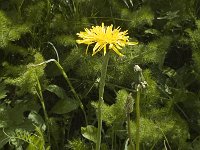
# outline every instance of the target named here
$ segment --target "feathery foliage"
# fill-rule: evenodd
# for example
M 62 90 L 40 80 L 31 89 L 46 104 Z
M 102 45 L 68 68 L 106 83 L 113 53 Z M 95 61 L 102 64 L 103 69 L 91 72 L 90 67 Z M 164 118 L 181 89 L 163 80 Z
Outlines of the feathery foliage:
M 127 97 L 131 92 L 134 100 L 136 96 L 135 86 L 136 74 L 133 67 L 137 64 L 142 68 L 144 77 L 148 84 L 147 88 L 142 92 L 140 105 L 141 113 L 141 149 L 181 149 L 194 150 L 199 149 L 200 121 L 200 31 L 200 2 L 196 0 L 142 0 L 49 0 L 0 0 L 0 102 L 0 149 L 29 149 L 42 148 L 57 150 L 72 149 L 81 150 L 94 149 L 94 141 L 82 134 L 81 129 L 91 129 L 95 131 L 97 125 L 96 121 L 98 92 L 102 58 L 98 54 L 93 57 L 85 54 L 86 46 L 76 44 L 77 33 L 93 26 L 101 25 L 103 21 L 106 27 L 112 24 L 114 28 L 120 26 L 123 31 L 128 30 L 130 41 L 138 41 L 139 45 L 126 47 L 121 50 L 125 57 L 119 57 L 111 53 L 109 62 L 104 95 L 105 104 L 102 105 L 103 112 L 102 149 L 120 150 L 127 146 L 126 142 L 128 138 L 127 127 L 127 115 L 125 110 Z M 50 59 L 58 59 L 57 53 L 59 57 L 59 62 L 68 76 L 86 111 L 89 126 L 84 125 L 84 116 L 79 108 L 79 104 L 74 97 L 73 93 L 56 66 L 52 63 L 34 66 Z M 134 144 L 135 140 L 136 121 L 135 108 L 130 114 L 132 138 Z M 85 130 L 84 134 L 96 137 L 95 133 Z M 45 106 L 48 119 L 46 119 L 42 109 Z M 43 96 L 44 104 L 40 104 L 41 95 Z M 38 81 L 41 85 L 41 91 L 38 90 Z M 90 45 L 89 51 L 93 49 L 94 45 Z

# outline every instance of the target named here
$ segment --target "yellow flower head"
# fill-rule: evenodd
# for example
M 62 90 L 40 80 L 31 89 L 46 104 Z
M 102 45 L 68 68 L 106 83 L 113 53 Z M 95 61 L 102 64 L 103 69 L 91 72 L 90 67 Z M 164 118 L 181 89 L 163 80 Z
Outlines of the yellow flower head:
M 88 45 L 86 50 L 86 54 L 87 53 L 89 45 L 96 43 L 93 49 L 93 51 L 92 56 L 103 49 L 104 53 L 105 56 L 106 52 L 106 48 L 108 44 L 108 49 L 110 49 L 116 52 L 119 56 L 123 56 L 123 54 L 121 54 L 119 50 L 126 45 L 135 45 L 139 43 L 137 42 L 129 42 L 128 38 L 130 37 L 128 36 L 127 35 L 127 30 L 123 32 L 120 32 L 121 29 L 119 27 L 115 29 L 113 29 L 113 25 L 109 26 L 104 26 L 104 23 L 102 23 L 102 26 L 92 26 L 92 29 L 89 29 L 85 28 L 85 32 L 81 32 L 76 34 L 81 38 L 82 38 L 81 40 L 77 40 L 75 41 L 79 44 L 81 44 L 83 43 Z

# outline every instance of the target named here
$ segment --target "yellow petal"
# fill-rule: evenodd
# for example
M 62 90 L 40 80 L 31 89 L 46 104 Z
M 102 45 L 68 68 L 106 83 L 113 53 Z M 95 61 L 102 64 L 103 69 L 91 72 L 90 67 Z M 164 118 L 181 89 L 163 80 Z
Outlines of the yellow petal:
M 98 43 L 100 42 L 97 42 L 94 47 L 93 50 L 93 52 L 97 50 L 95 49 L 98 49 L 101 44 Z
M 86 54 L 87 54 L 89 46 L 89 45 L 88 43 L 86 50 Z
M 106 44 L 104 47 L 104 57 L 106 53 Z
M 117 49 L 122 49 L 118 43 L 115 43 L 117 44 L 113 44 L 115 45 Z
M 83 40 L 76 40 L 77 43 L 79 44 L 83 43 L 81 41 Z
M 115 46 L 112 46 L 112 49 L 120 56 L 125 56 L 119 52 Z
M 119 56 L 123 56 L 123 54 L 121 54 L 119 50 L 126 46 L 127 45 L 135 45 L 139 43 L 137 42 L 129 42 L 129 36 L 127 36 L 128 32 L 128 30 L 120 32 L 121 28 L 119 27 L 118 27 L 115 29 L 113 29 L 113 25 L 112 24 L 109 26 L 105 26 L 103 22 L 101 26 L 91 26 L 93 27 L 89 29 L 87 28 L 84 29 L 84 32 L 77 33 L 77 36 L 81 39 L 79 39 L 75 41 L 79 44 L 87 44 L 86 54 L 88 51 L 89 45 L 92 45 L 90 44 L 95 43 L 92 55 L 95 55 L 97 52 L 102 51 L 104 56 L 106 53 L 106 47 L 107 43 L 109 45 L 109 49 L 115 51 Z
M 109 49 L 112 49 L 113 45 L 114 44 L 110 44 L 109 47 Z
M 126 44 L 131 45 L 137 45 L 139 43 L 137 42 L 129 42 Z
M 95 52 L 93 49 L 93 53 L 92 56 L 96 54 L 98 52 L 102 50 L 103 47 L 104 49 L 104 45 L 101 45 Z

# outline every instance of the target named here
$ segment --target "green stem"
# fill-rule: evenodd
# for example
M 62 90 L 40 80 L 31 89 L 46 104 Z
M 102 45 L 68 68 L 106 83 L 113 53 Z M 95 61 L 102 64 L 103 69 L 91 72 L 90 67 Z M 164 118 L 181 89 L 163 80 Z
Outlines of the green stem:
M 136 105 L 136 150 L 139 150 L 140 138 L 140 103 L 139 105 L 140 101 L 140 87 L 138 87 L 137 90 Z
M 128 132 L 129 140 L 131 148 L 131 150 L 134 150 L 134 145 L 132 141 L 131 132 L 130 119 L 130 114 L 128 112 L 127 117 Z
M 100 150 L 101 144 L 101 138 L 102 122 L 102 105 L 104 102 L 103 97 L 104 93 L 105 81 L 106 77 L 107 69 L 109 58 L 109 53 L 106 53 L 105 57 L 104 55 L 103 58 L 102 63 L 101 76 L 99 86 L 99 95 L 98 110 L 98 128 L 97 137 L 96 150 Z
M 51 60 L 48 60 L 44 62 L 34 65 L 31 66 L 35 67 L 38 66 L 52 62 L 54 62 L 58 68 L 61 72 L 63 76 L 67 82 L 71 90 L 75 97 L 79 102 L 79 104 L 83 112 L 85 120 L 86 125 L 87 127 L 88 123 L 86 113 L 83 105 L 80 98 L 79 97 L 72 85 L 68 77 L 63 68 L 59 63 L 59 62 L 54 59 L 49 59 Z
M 82 109 L 84 116 L 86 125 L 87 127 L 88 123 L 86 113 L 83 105 L 78 95 L 72 85 L 69 79 L 62 66 L 55 60 L 54 61 L 55 63 L 60 70 L 63 76 L 67 82 L 71 90 L 75 97 L 79 102 L 80 108 Z
M 111 150 L 114 150 L 114 130 L 112 126 L 112 146 Z
M 49 129 L 50 129 L 49 126 L 49 119 L 46 109 L 43 96 L 42 92 L 41 85 L 37 76 L 36 74 L 35 76 L 37 81 L 38 89 L 38 93 L 37 93 L 41 104 L 42 106 L 42 108 L 44 113 L 45 121 L 47 125 L 47 132 L 48 140 L 50 143 L 50 136 L 49 132 L 50 134 Z

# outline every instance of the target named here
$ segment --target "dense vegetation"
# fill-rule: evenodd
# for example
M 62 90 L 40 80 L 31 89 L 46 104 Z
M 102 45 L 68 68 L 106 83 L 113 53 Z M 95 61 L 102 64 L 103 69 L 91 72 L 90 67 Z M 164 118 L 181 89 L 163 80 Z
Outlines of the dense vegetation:
M 200 2 L 196 0 L 26 0 L 0 0 L 0 130 L 0 149 L 4 150 L 13 149 L 19 150 L 23 149 L 36 150 L 48 149 L 57 150 L 69 149 L 76 150 L 90 150 L 95 149 L 97 122 L 96 112 L 98 97 L 98 86 L 102 64 L 102 54 L 91 55 L 92 47 L 90 45 L 87 56 L 85 53 L 86 45 L 80 45 L 76 44 L 77 33 L 93 26 L 104 24 L 108 26 L 112 23 L 116 29 L 119 25 L 122 31 L 128 30 L 131 41 L 138 41 L 139 45 L 126 47 L 121 51 L 126 57 L 120 57 L 112 53 L 109 61 L 104 96 L 103 113 L 102 150 L 121 150 L 128 149 L 127 118 L 125 110 L 128 95 L 131 91 L 134 100 L 136 96 L 136 91 L 134 85 L 137 79 L 134 70 L 134 65 L 139 65 L 143 70 L 143 75 L 148 84 L 147 88 L 142 92 L 140 104 L 141 117 L 140 144 L 140 149 L 147 150 L 196 150 L 200 149 L 200 17 Z M 131 134 L 134 142 L 135 136 L 135 106 L 130 113 L 131 125 Z

